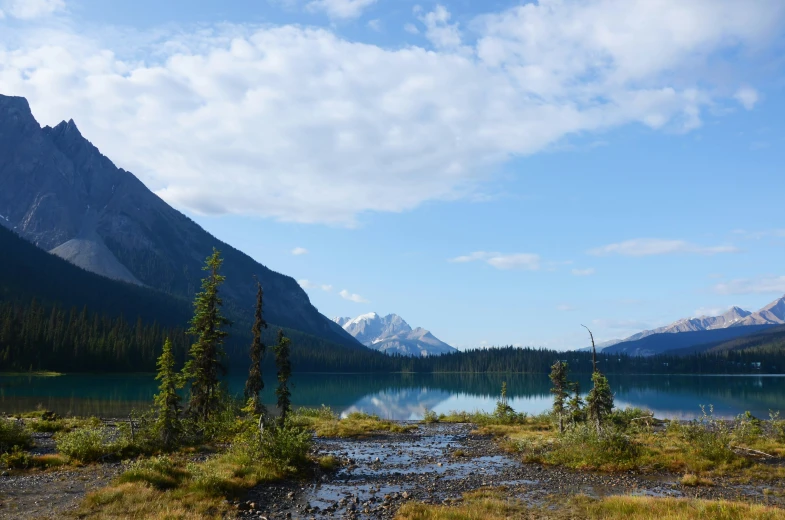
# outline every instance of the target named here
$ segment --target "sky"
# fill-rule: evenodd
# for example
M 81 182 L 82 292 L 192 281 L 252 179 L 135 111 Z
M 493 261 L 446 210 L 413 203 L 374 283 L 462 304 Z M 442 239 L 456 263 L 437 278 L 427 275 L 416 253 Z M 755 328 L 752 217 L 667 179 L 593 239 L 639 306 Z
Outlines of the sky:
M 108 157 L 212 233 L 271 268 L 298 279 L 317 308 L 328 317 L 395 313 L 460 349 L 507 344 L 562 349 L 587 346 L 586 324 L 601 342 L 688 317 L 722 312 L 734 304 L 754 311 L 785 293 L 785 3 L 780 0 L 580 0 L 500 1 L 328 0 L 0 0 L 0 94 L 25 96 L 41 125 L 70 119 Z

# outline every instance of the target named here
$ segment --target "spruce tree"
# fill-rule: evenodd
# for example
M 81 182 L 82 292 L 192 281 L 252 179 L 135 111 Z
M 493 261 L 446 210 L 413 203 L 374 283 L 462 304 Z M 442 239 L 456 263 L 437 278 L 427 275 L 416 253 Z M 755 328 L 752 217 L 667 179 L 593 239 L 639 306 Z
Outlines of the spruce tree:
M 596 348 L 592 332 L 584 325 L 582 326 L 589 332 L 592 344 L 592 354 L 593 372 L 592 377 L 593 387 L 587 397 L 588 413 L 589 419 L 594 422 L 598 434 L 604 420 L 612 411 L 614 403 L 613 394 L 610 388 L 607 378 L 597 369 Z
M 160 381 L 159 391 L 154 398 L 154 404 L 157 414 L 155 429 L 163 445 L 168 448 L 173 446 L 178 438 L 181 431 L 179 416 L 180 408 L 180 397 L 177 392 L 179 386 L 179 378 L 174 369 L 175 361 L 171 341 L 167 338 L 164 344 L 163 351 L 157 362 L 158 370 L 156 380 Z
M 247 380 L 245 386 L 245 397 L 255 413 L 262 413 L 263 409 L 260 399 L 260 393 L 264 387 L 261 369 L 261 363 L 263 359 L 266 347 L 262 341 L 261 333 L 263 328 L 267 328 L 267 324 L 263 318 L 263 289 L 261 284 L 257 281 L 258 289 L 255 316 L 255 321 L 252 330 L 253 337 L 250 352 L 251 363 Z
M 211 414 L 218 406 L 220 398 L 219 390 L 220 377 L 227 372 L 222 363 L 224 338 L 229 334 L 221 328 L 231 323 L 221 314 L 222 299 L 219 295 L 219 289 L 225 278 L 219 273 L 223 261 L 218 250 L 214 248 L 212 255 L 207 258 L 204 269 L 209 274 L 202 280 L 202 291 L 196 295 L 194 302 L 194 313 L 188 333 L 196 338 L 190 349 L 189 358 L 183 370 L 184 375 L 191 382 L 189 406 L 190 412 L 199 420 L 206 422 Z
M 550 376 L 553 385 L 551 392 L 554 396 L 553 412 L 558 416 L 559 431 L 564 432 L 564 421 L 565 403 L 568 396 L 568 392 L 570 383 L 567 378 L 568 370 L 567 362 L 557 361 L 552 366 Z
M 288 381 L 291 374 L 291 364 L 289 359 L 290 351 L 290 340 L 284 335 L 283 330 L 279 329 L 278 336 L 278 343 L 274 348 L 277 373 L 278 386 L 276 390 L 277 404 L 280 411 L 280 416 L 279 421 L 282 426 L 285 422 L 286 418 L 291 408 L 291 404 L 290 400 L 291 394 L 288 387 Z
M 575 424 L 584 420 L 584 402 L 580 394 L 580 386 L 578 382 L 573 382 L 569 384 L 572 392 L 572 396 L 569 400 L 567 406 L 572 426 L 575 426 Z

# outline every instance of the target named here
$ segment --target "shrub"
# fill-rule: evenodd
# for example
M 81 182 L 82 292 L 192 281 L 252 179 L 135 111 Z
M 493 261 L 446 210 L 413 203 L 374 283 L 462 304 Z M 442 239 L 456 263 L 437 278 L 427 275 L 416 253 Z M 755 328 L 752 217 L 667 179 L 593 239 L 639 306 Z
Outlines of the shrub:
M 705 407 L 701 405 L 702 416 L 678 428 L 683 438 L 687 441 L 700 457 L 716 463 L 723 462 L 731 462 L 736 456 L 730 447 L 732 436 L 731 428 L 723 420 L 718 420 L 713 417 L 713 406 L 709 406 L 709 412 L 707 413 Z
M 776 412 L 770 411 L 770 435 L 776 440 L 780 442 L 785 442 L 785 419 L 780 419 L 780 413 Z
M 589 425 L 583 424 L 569 430 L 557 440 L 552 451 L 545 456 L 548 462 L 579 468 L 627 468 L 636 466 L 638 460 L 642 452 L 642 446 L 619 429 L 608 427 L 597 430 Z
M 83 428 L 61 434 L 56 438 L 56 445 L 59 452 L 64 455 L 74 460 L 82 462 L 94 462 L 117 452 L 118 447 L 107 441 L 109 436 L 106 428 Z
M 10 469 L 18 469 L 22 470 L 34 468 L 46 468 L 60 466 L 66 464 L 66 460 L 62 456 L 56 455 L 43 455 L 35 456 L 25 451 L 17 446 L 9 453 L 0 456 L 0 461 L 6 467 Z
M 425 409 L 423 417 L 423 422 L 428 424 L 429 423 L 436 423 L 440 420 L 438 416 L 434 411 Z
M 308 463 L 308 454 L 312 445 L 312 437 L 310 432 L 288 421 L 282 426 L 275 426 L 265 429 L 262 436 L 260 450 L 263 457 L 267 460 L 278 470 L 284 472 L 296 472 Z
M 733 435 L 735 439 L 742 443 L 752 443 L 762 435 L 763 431 L 761 427 L 762 424 L 760 420 L 752 415 L 748 410 L 744 414 L 740 414 L 734 419 Z
M 326 420 L 337 420 L 339 417 L 332 409 L 324 405 L 320 406 L 322 407 L 316 408 L 302 407 L 293 412 L 293 415 L 300 417 L 305 417 Z
M 323 456 L 318 459 L 318 463 L 321 469 L 325 471 L 333 471 L 339 467 L 340 463 L 339 459 L 332 455 L 326 455 L 328 456 Z
M 653 415 L 650 411 L 635 407 L 627 407 L 623 409 L 614 409 L 608 417 L 609 421 L 615 426 L 622 429 L 627 429 L 631 427 L 646 427 L 646 420 L 639 420 L 649 417 L 653 417 Z
M 0 454 L 11 452 L 15 448 L 28 448 L 32 446 L 32 438 L 26 430 L 21 422 L 10 419 L 0 418 Z

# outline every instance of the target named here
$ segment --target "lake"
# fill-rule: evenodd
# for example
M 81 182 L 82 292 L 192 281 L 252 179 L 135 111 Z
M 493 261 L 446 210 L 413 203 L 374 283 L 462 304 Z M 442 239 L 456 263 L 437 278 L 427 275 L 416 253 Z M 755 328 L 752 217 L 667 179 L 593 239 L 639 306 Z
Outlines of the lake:
M 493 411 L 503 381 L 507 383 L 510 405 L 518 412 L 539 413 L 551 407 L 550 382 L 546 375 L 525 374 L 296 374 L 292 378 L 292 401 L 295 406 L 317 407 L 324 404 L 343 414 L 355 411 L 374 413 L 383 418 L 406 420 L 420 419 L 426 409 L 445 414 L 453 410 L 477 411 Z M 785 376 L 754 376 L 608 375 L 618 406 L 636 406 L 652 410 L 657 417 L 687 419 L 700 415 L 700 405 L 714 405 L 715 416 L 729 418 L 748 410 L 758 417 L 767 418 L 770 410 L 781 410 L 785 416 Z M 0 376 L 0 412 L 8 413 L 32 410 L 41 407 L 63 414 L 118 417 L 149 406 L 157 386 L 152 375 L 94 375 L 74 374 L 55 377 L 27 376 Z M 263 401 L 270 407 L 274 401 L 275 374 L 266 374 Z M 231 392 L 242 393 L 245 377 L 229 377 L 227 383 Z M 587 391 L 591 383 L 588 375 L 578 377 L 582 389 Z

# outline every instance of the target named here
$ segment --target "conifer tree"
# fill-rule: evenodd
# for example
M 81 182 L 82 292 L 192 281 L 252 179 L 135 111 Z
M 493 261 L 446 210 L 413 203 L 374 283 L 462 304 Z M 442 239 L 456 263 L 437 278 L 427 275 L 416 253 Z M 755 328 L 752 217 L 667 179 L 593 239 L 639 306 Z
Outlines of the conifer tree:
M 261 337 L 262 329 L 267 328 L 267 324 L 263 318 L 263 289 L 261 283 L 257 282 L 257 298 L 255 316 L 255 321 L 252 330 L 253 337 L 250 352 L 251 363 L 248 376 L 245 387 L 245 397 L 254 412 L 258 414 L 263 412 L 263 408 L 260 401 L 260 393 L 264 387 L 261 369 L 261 363 L 263 359 L 266 348 Z
M 597 369 L 596 348 L 593 335 L 587 326 L 583 325 L 589 332 L 592 344 L 592 354 L 593 372 L 592 377 L 593 387 L 587 396 L 588 413 L 589 419 L 593 421 L 598 433 L 604 420 L 612 411 L 614 404 L 613 394 L 610 388 L 607 378 Z
M 565 403 L 568 396 L 568 392 L 570 383 L 567 378 L 568 370 L 567 362 L 557 361 L 552 366 L 550 376 L 553 385 L 551 392 L 554 396 L 554 400 L 553 409 L 558 418 L 559 431 L 564 433 L 564 421 Z
M 157 362 L 158 370 L 156 380 L 160 381 L 159 391 L 154 398 L 154 403 L 157 413 L 157 418 L 155 426 L 155 430 L 164 446 L 171 447 L 176 441 L 181 431 L 179 416 L 180 408 L 180 397 L 177 392 L 180 385 L 179 378 L 174 369 L 175 361 L 171 342 L 168 337 L 165 341 L 162 353 Z
M 570 388 L 572 392 L 572 396 L 568 402 L 568 410 L 572 426 L 575 426 L 575 423 L 584 421 L 584 402 L 580 394 L 580 386 L 578 382 L 570 382 Z
M 276 390 L 277 404 L 280 411 L 280 424 L 283 425 L 291 408 L 291 404 L 290 400 L 291 394 L 288 385 L 288 381 L 291 374 L 291 364 L 289 359 L 290 351 L 290 340 L 284 335 L 283 330 L 279 329 L 278 336 L 278 344 L 274 347 L 277 370 L 277 374 L 278 386 Z
M 202 280 L 202 291 L 196 295 L 194 302 L 194 313 L 188 333 L 196 338 L 190 349 L 189 358 L 183 370 L 184 375 L 191 382 L 189 408 L 190 412 L 199 420 L 206 422 L 211 414 L 218 407 L 220 396 L 220 377 L 225 374 L 226 370 L 222 363 L 224 338 L 229 334 L 221 328 L 231 323 L 221 314 L 222 299 L 219 295 L 219 289 L 225 278 L 220 272 L 223 261 L 218 250 L 214 248 L 212 254 L 207 259 L 204 269 L 209 274 Z

